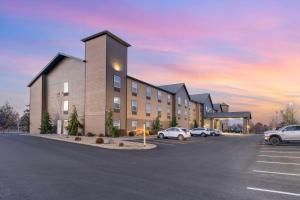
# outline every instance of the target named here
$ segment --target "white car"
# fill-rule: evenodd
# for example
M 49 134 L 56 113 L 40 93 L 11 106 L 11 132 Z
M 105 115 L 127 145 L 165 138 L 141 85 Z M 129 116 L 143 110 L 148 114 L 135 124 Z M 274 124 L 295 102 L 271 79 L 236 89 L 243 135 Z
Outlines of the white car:
M 278 145 L 283 142 L 292 141 L 300 141 L 300 125 L 288 125 L 290 126 L 286 126 L 277 130 L 269 131 L 264 132 L 264 137 L 265 141 L 273 145 Z
M 207 130 L 208 130 L 210 136 L 220 136 L 221 135 L 221 131 L 220 131 L 217 129 L 208 128 Z
M 161 131 L 158 132 L 157 137 L 161 139 L 168 138 L 178 138 L 180 140 L 184 140 L 191 137 L 189 130 L 184 128 L 176 127 L 171 127 L 165 130 Z
M 193 128 L 190 132 L 192 137 L 193 136 L 199 136 L 206 137 L 210 135 L 210 132 L 205 128 L 197 127 L 199 128 Z

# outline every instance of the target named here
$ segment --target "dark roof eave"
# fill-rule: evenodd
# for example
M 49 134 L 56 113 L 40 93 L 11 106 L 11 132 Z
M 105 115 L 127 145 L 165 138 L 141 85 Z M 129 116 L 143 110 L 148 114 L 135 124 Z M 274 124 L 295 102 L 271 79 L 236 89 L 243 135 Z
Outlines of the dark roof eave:
M 103 35 L 107 35 L 114 39 L 122 44 L 127 47 L 130 47 L 131 45 L 117 36 L 110 32 L 111 31 L 105 30 L 87 37 L 86 37 L 81 40 L 82 42 L 86 42 L 97 37 L 99 37 Z
M 131 76 L 127 75 L 127 78 L 129 78 L 133 80 L 144 84 L 157 89 L 173 95 L 175 94 L 171 92 L 163 89 L 154 85 L 138 79 Z

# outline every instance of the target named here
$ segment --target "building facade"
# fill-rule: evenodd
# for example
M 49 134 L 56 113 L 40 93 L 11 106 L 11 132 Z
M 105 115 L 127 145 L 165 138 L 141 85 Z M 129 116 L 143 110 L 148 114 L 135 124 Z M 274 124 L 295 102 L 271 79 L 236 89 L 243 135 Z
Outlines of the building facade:
M 133 77 L 127 75 L 127 49 L 131 45 L 108 31 L 104 31 L 81 40 L 85 43 L 85 58 L 84 60 L 60 53 L 52 59 L 49 63 L 28 85 L 30 89 L 30 133 L 39 133 L 39 129 L 43 113 L 48 111 L 58 134 L 66 133 L 66 128 L 70 114 L 75 107 L 78 113 L 79 118 L 84 127 L 81 131 L 84 133 L 90 132 L 95 133 L 106 133 L 106 129 L 105 124 L 108 112 L 113 112 L 113 124 L 126 134 L 132 131 L 142 130 L 144 123 L 148 131 L 152 129 L 153 122 L 158 116 L 163 129 L 169 127 L 172 119 L 175 118 L 179 126 L 188 128 L 192 128 L 196 125 L 213 127 L 210 118 L 208 122 L 205 121 L 206 114 L 216 112 L 209 94 L 202 94 L 190 95 L 184 83 L 156 86 Z

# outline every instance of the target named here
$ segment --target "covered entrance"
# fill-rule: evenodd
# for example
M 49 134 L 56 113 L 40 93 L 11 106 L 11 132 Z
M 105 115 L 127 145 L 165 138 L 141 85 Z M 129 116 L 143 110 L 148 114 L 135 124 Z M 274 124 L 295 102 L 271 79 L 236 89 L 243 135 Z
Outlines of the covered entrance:
M 250 130 L 249 122 L 251 119 L 251 112 L 218 112 L 216 113 L 206 113 L 205 120 L 207 125 L 208 123 L 209 125 L 209 127 L 212 128 L 218 129 L 223 131 L 226 125 L 227 127 L 228 125 L 228 120 L 233 119 L 242 119 L 243 123 L 242 133 L 245 134 L 249 134 L 249 128 Z

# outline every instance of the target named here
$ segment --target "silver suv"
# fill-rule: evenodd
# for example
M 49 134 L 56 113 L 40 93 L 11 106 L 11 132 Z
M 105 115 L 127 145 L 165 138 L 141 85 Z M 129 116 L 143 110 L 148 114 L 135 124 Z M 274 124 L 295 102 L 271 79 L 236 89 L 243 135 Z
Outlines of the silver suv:
M 300 141 L 300 125 L 290 125 L 281 128 L 277 130 L 271 131 L 266 131 L 264 134 L 264 138 L 266 142 L 268 142 L 273 145 L 278 145 L 283 142 L 292 141 Z

